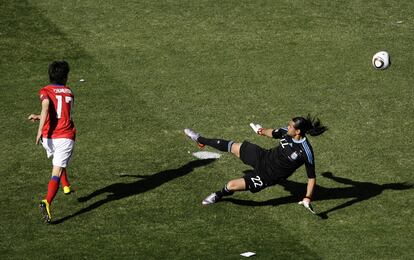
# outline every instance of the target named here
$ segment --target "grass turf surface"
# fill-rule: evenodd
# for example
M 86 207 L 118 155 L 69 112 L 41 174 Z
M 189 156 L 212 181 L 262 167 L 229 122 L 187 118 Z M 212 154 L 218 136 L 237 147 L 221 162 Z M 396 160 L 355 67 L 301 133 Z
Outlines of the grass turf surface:
M 412 214 L 413 188 L 404 189 L 403 182 L 412 183 L 413 83 L 413 3 L 398 1 L 209 1 L 73 1 L 67 3 L 45 1 L 3 1 L 0 15 L 1 123 L 1 161 L 2 189 L 0 229 L 0 254 L 2 259 L 17 258 L 194 258 L 211 259 L 219 257 L 238 259 L 241 252 L 254 251 L 259 259 L 337 258 L 350 259 L 409 259 L 413 257 L 413 221 Z M 252 121 L 275 127 L 284 125 L 291 117 L 308 112 L 318 114 L 331 129 L 323 136 L 311 139 L 315 152 L 319 184 L 314 205 L 318 213 L 326 213 L 327 220 L 313 216 L 294 203 L 303 195 L 306 176 L 302 168 L 283 186 L 272 187 L 257 194 L 244 193 L 210 207 L 201 208 L 201 200 L 211 192 L 221 188 L 227 180 L 240 176 L 248 168 L 228 154 L 213 162 L 195 162 L 188 152 L 196 151 L 196 146 L 183 136 L 182 129 L 189 126 L 208 136 L 219 137 L 241 141 L 247 139 L 265 147 L 273 147 L 274 141 L 253 135 L 248 125 Z M 69 83 L 76 95 L 75 120 L 78 136 L 74 159 L 69 169 L 69 177 L 76 192 L 69 196 L 57 195 L 51 210 L 57 225 L 45 226 L 40 220 L 37 203 L 45 194 L 51 166 L 42 149 L 33 145 L 37 125 L 25 121 L 27 114 L 41 110 L 36 93 L 47 81 L 47 65 L 55 59 L 67 59 L 72 67 Z M 375 52 L 384 49 L 391 53 L 393 64 L 388 71 L 374 71 L 369 60 Z M 331 179 L 329 172 L 344 179 Z

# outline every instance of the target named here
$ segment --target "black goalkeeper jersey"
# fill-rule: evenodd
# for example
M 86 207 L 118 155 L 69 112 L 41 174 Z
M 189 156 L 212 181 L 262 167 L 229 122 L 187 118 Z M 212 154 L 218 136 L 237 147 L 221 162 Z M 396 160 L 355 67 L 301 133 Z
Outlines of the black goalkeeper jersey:
M 315 166 L 313 150 L 311 145 L 306 137 L 298 141 L 287 135 L 287 128 L 281 128 L 273 131 L 273 138 L 279 139 L 279 145 L 272 149 L 266 151 L 259 167 L 268 175 L 273 179 L 277 179 L 281 178 L 285 179 L 292 175 L 296 169 L 305 164 L 307 174 L 308 178 L 315 178 Z

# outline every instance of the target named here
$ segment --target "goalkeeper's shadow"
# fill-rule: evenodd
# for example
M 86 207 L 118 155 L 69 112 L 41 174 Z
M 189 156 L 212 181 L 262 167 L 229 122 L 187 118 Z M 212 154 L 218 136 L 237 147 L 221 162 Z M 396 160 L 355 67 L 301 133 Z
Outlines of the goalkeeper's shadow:
M 205 160 L 198 160 L 192 161 L 178 168 L 163 171 L 150 175 L 123 175 L 120 177 L 130 177 L 139 178 L 137 181 L 128 183 L 121 182 L 112 184 L 97 190 L 86 196 L 78 198 L 78 202 L 86 202 L 94 198 L 103 194 L 107 194 L 106 197 L 68 216 L 52 222 L 52 224 L 58 224 L 77 216 L 91 211 L 98 208 L 103 205 L 112 201 L 123 199 L 149 191 L 177 178 L 184 176 L 192 172 L 196 168 L 208 165 L 215 161 L 215 159 L 207 159 Z
M 386 190 L 405 190 L 413 188 L 413 184 L 405 183 L 397 183 L 379 184 L 368 182 L 364 182 L 356 181 L 346 178 L 335 176 L 330 172 L 323 172 L 322 176 L 341 184 L 350 185 L 350 187 L 340 187 L 330 188 L 317 185 L 316 184 L 315 191 L 314 201 L 318 201 L 338 199 L 351 199 L 346 202 L 316 214 L 323 219 L 327 219 L 329 214 L 333 212 L 350 206 L 356 203 L 370 199 L 379 195 Z M 222 201 L 230 202 L 238 205 L 249 206 L 275 206 L 292 203 L 296 203 L 302 199 L 304 191 L 306 191 L 307 184 L 288 180 L 284 180 L 277 185 L 281 185 L 285 190 L 292 193 L 288 196 L 262 201 L 243 200 L 232 198 L 224 198 Z

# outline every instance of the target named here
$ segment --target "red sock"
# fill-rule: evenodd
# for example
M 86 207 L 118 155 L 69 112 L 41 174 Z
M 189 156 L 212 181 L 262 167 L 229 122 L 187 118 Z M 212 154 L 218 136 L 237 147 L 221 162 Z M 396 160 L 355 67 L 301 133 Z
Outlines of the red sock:
M 60 178 L 57 176 L 53 176 L 51 180 L 49 182 L 48 186 L 48 190 L 47 194 L 46 199 L 49 204 L 51 204 L 58 190 L 59 186 Z
M 66 169 L 63 169 L 61 175 L 61 182 L 63 187 L 68 186 L 70 186 L 70 184 L 67 177 Z

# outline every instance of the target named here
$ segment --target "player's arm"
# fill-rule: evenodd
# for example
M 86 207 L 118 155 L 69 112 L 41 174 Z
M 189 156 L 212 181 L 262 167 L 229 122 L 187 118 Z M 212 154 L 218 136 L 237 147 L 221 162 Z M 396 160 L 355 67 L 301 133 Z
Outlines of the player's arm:
M 276 139 L 279 139 L 287 133 L 287 128 L 283 127 L 284 128 L 270 129 L 266 129 L 266 136 Z
M 259 135 L 270 137 L 273 137 L 273 134 L 272 134 L 275 129 L 271 128 L 260 128 L 258 132 Z
M 264 136 L 265 136 L 276 139 L 280 139 L 287 131 L 284 130 L 284 128 L 275 129 L 273 128 L 261 128 L 258 130 L 258 134 Z
M 39 120 L 40 120 L 37 134 L 36 139 L 36 144 L 39 144 L 42 134 L 42 130 L 44 125 L 46 121 L 47 116 L 49 111 L 49 103 L 50 103 L 49 99 L 43 99 L 41 103 L 42 108 L 41 111 Z
M 40 119 L 40 115 L 36 114 L 30 114 L 28 118 L 28 120 L 35 122 L 35 121 L 39 121 Z
M 306 191 L 306 195 L 304 199 L 306 201 L 311 202 L 311 200 L 313 193 L 314 188 L 316 184 L 316 178 L 308 178 L 307 189 Z
M 263 128 L 260 124 L 250 123 L 250 127 L 252 128 L 254 132 L 260 135 L 265 136 L 272 138 L 279 139 L 285 134 L 287 133 L 287 128 L 280 128 L 276 129 L 272 128 Z
M 306 171 L 308 179 L 306 194 L 303 200 L 309 202 L 312 200 L 313 192 L 316 185 L 316 180 L 315 167 L 314 163 L 307 162 L 306 164 L 305 162 Z
M 308 163 L 306 165 L 306 169 L 308 177 L 308 181 L 307 185 L 306 194 L 304 198 L 299 203 L 300 205 L 304 205 L 303 206 L 314 214 L 316 214 L 315 213 L 311 204 L 311 202 L 313 194 L 314 189 L 316 185 L 316 181 L 315 170 L 315 166 Z

